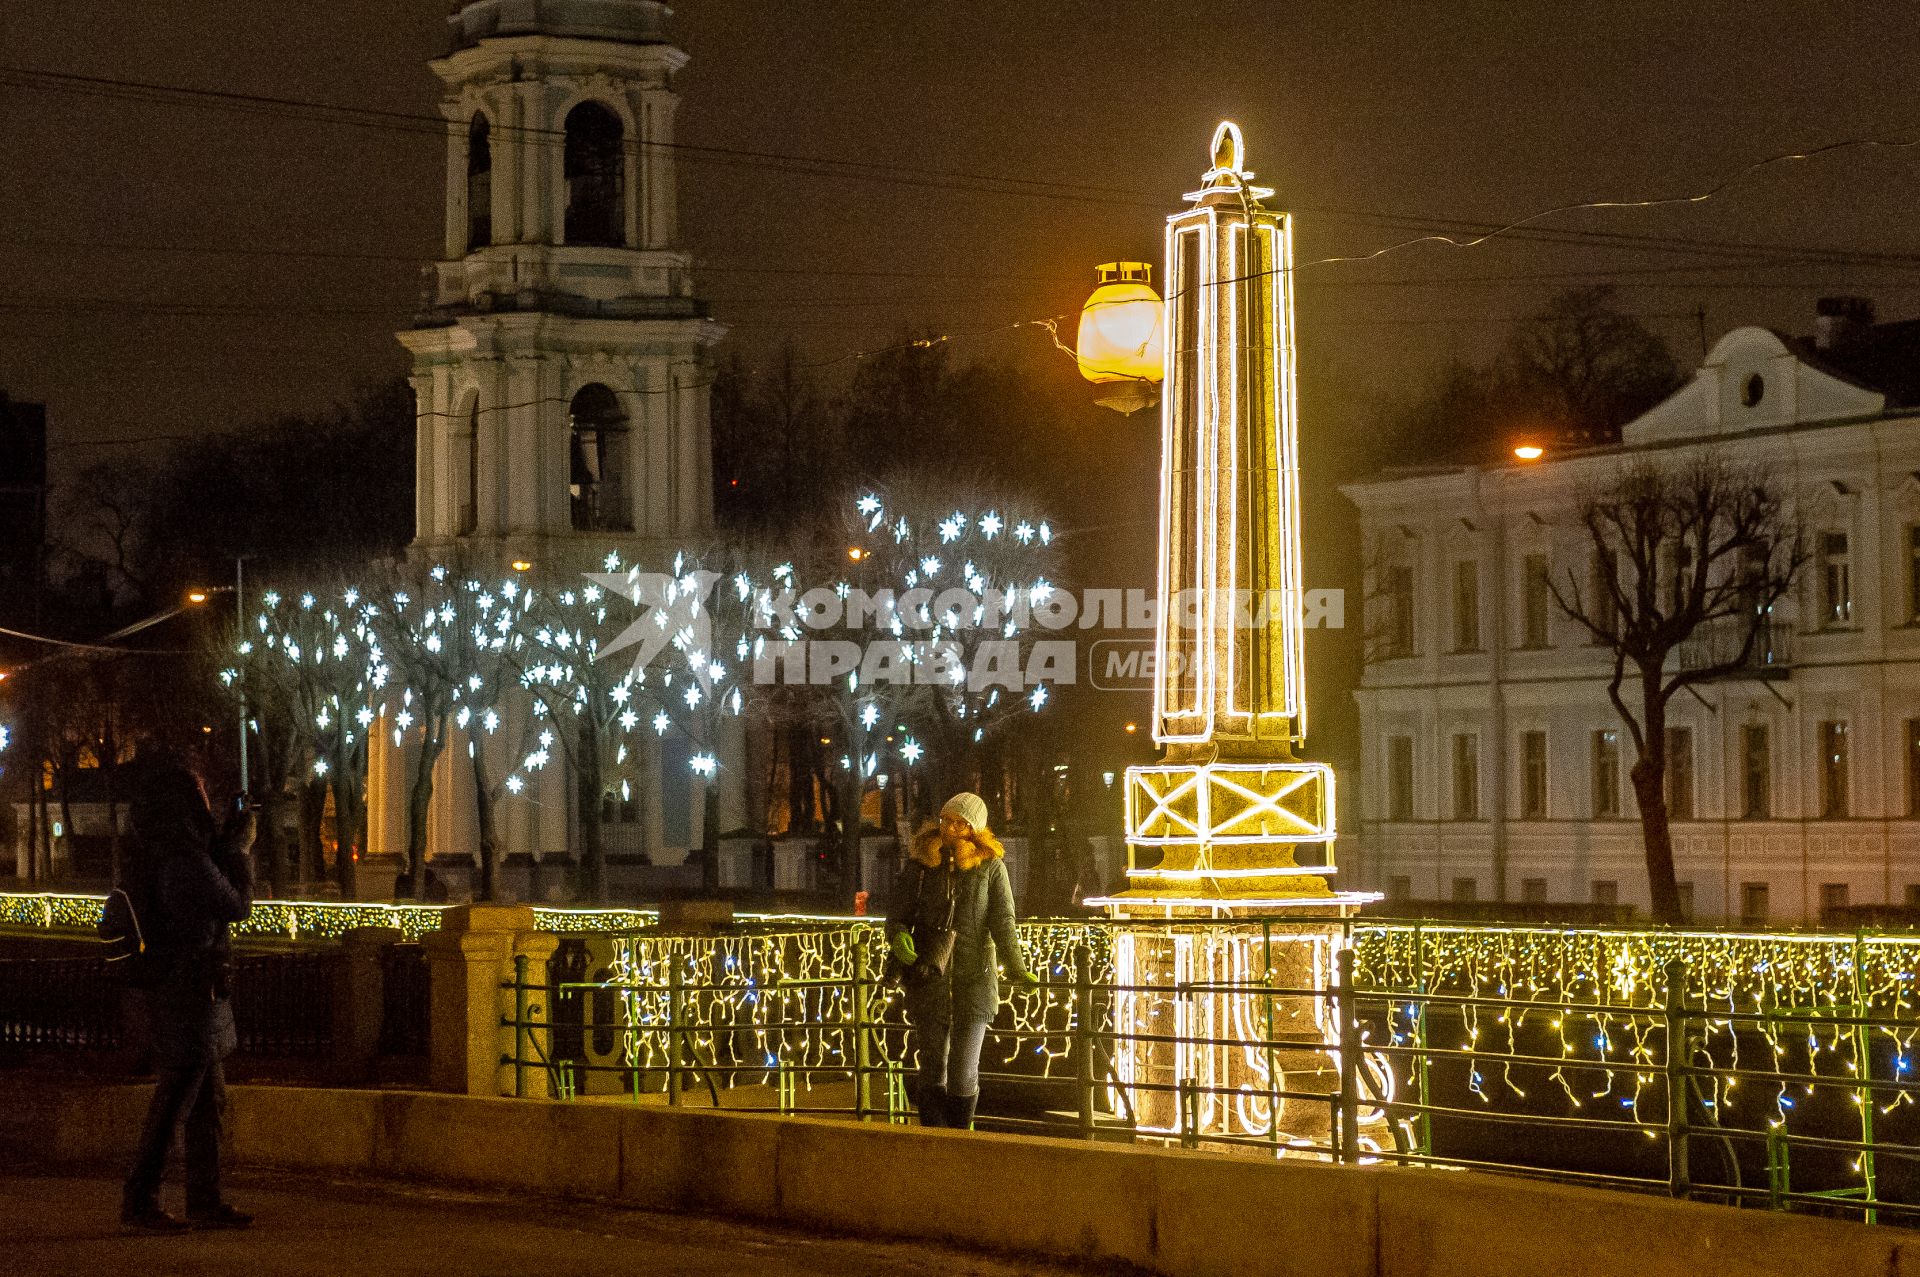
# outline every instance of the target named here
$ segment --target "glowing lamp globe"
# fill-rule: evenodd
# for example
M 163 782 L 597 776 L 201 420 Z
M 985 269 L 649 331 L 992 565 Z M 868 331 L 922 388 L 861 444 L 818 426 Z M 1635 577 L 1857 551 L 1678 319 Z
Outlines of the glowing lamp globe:
M 1114 262 L 1097 267 L 1098 286 L 1084 305 L 1079 325 L 1076 358 L 1082 376 L 1096 385 L 1113 392 L 1097 402 L 1127 414 L 1157 403 L 1157 386 L 1164 375 L 1164 305 L 1150 284 L 1151 265 L 1134 262 Z

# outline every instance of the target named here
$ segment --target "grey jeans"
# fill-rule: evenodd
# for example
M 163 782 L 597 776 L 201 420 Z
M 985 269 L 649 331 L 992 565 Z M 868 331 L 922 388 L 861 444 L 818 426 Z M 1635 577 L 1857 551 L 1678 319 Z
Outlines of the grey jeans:
M 989 1021 L 970 1017 L 953 1018 L 949 1006 L 941 1006 L 914 1020 L 918 1043 L 920 1084 L 924 1095 L 932 1088 L 944 1087 L 949 1094 L 963 1099 L 978 1095 L 980 1057 Z

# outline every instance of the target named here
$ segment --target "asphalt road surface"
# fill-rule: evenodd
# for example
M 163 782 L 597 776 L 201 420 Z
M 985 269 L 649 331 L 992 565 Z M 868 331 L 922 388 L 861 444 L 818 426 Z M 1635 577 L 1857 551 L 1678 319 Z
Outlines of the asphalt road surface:
M 1089 1272 L 925 1245 L 826 1237 L 725 1221 L 387 1181 L 319 1179 L 246 1172 L 230 1176 L 229 1199 L 257 1217 L 250 1231 L 130 1236 L 117 1223 L 118 1181 L 103 1173 L 89 1176 L 27 1172 L 0 1176 L 0 1271 L 46 1277 L 166 1274 L 170 1277 L 405 1277 L 572 1277 L 747 1274 L 769 1277 L 936 1277 L 1006 1277 Z M 981 1209 L 1021 1209 L 1017 1194 L 981 1193 Z M 167 1206 L 179 1213 L 178 1187 L 170 1184 Z

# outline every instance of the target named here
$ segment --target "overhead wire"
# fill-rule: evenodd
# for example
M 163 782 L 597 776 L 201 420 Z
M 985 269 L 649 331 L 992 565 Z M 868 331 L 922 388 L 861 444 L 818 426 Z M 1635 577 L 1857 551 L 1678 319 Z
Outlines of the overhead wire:
M 1592 200 L 1564 204 L 1503 223 L 1374 210 L 1293 205 L 1292 212 L 1461 231 L 1469 240 L 1442 234 L 1420 236 L 1366 254 L 1324 259 L 1332 261 L 1365 261 L 1419 243 L 1443 243 L 1465 248 L 1496 238 L 1541 238 L 1550 243 L 1586 242 L 1647 251 L 1699 251 L 1705 253 L 1799 252 L 1920 264 L 1920 255 L 1838 250 L 1532 226 L 1544 218 L 1576 210 L 1634 208 L 1705 202 L 1765 167 L 1854 147 L 1911 147 L 1920 139 L 1846 138 L 1805 150 L 1774 155 L 1743 167 L 1705 191 L 1680 196 L 1635 200 Z M 907 185 L 944 185 L 948 189 L 1094 201 L 1163 209 L 1166 202 L 1145 192 L 1099 184 L 960 171 L 888 161 L 851 160 L 690 142 L 624 138 L 625 151 L 666 150 L 691 159 L 715 159 L 745 167 L 771 167 L 774 171 L 801 172 L 811 166 L 811 175 Z M 319 102 L 310 100 L 0 65 L 0 85 L 238 111 L 248 114 L 285 114 L 314 122 L 395 129 L 445 138 L 461 124 L 441 115 Z M 489 122 L 490 132 L 564 141 L 566 130 L 537 126 Z
M 1344 263 L 1365 263 L 1421 245 L 1471 249 L 1498 239 L 1522 239 L 1649 252 L 1677 252 L 1734 259 L 1727 267 L 1759 266 L 1750 259 L 1757 253 L 1791 252 L 1797 264 L 1906 268 L 1920 266 L 1920 254 L 1869 252 L 1540 227 L 1533 224 L 1572 212 L 1662 208 L 1706 203 L 1768 168 L 1856 148 L 1908 149 L 1920 145 L 1920 137 L 1878 136 L 1841 138 L 1815 147 L 1771 155 L 1741 167 L 1704 188 L 1679 195 L 1566 202 L 1498 225 L 1327 209 L 1318 214 L 1453 226 L 1462 234 L 1429 231 L 1362 253 L 1338 254 L 1210 282 L 1209 286 L 1233 284 L 1262 275 Z M 238 111 L 247 114 L 280 114 L 313 121 L 450 136 L 460 123 L 438 115 L 305 101 L 300 99 L 0 66 L 0 85 Z M 667 149 L 688 158 L 720 158 L 746 166 L 825 176 L 1019 195 L 1165 207 L 1161 202 L 1096 184 L 967 173 L 899 164 L 799 156 L 769 151 L 625 138 L 625 149 Z M 174 317 L 303 313 L 310 317 L 393 315 L 403 307 L 246 307 L 200 302 L 137 302 L 124 299 L 0 298 L 0 313 L 147 313 Z M 772 305 L 907 305 L 906 299 L 785 299 Z M 488 123 L 491 130 L 564 141 L 565 129 Z M 1039 325 L 1055 333 L 1065 314 L 983 327 L 980 334 Z M 864 358 L 898 347 L 859 351 L 814 366 L 822 367 Z M 936 345 L 952 339 L 951 333 L 907 344 Z M 1714 269 L 1696 263 L 1680 269 Z

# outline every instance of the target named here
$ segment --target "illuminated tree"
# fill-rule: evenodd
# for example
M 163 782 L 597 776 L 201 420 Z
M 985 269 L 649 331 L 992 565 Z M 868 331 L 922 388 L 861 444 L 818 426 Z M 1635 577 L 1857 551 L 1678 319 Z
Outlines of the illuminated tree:
M 1634 743 L 1636 758 L 1629 772 L 1639 811 L 1654 914 L 1661 922 L 1682 922 L 1666 796 L 1667 705 L 1679 691 L 1728 676 L 1761 670 L 1771 660 L 1775 605 L 1787 595 L 1807 557 L 1805 539 L 1780 490 L 1764 472 L 1708 456 L 1681 463 L 1640 462 L 1627 465 L 1581 500 L 1578 518 L 1586 533 L 1587 562 L 1549 580 L 1557 605 L 1612 655 L 1608 695 Z M 1638 678 L 1638 695 L 1630 700 L 1624 688 L 1630 670 Z
M 251 631 L 237 644 L 233 661 L 220 677 L 227 687 L 270 685 L 272 696 L 281 699 L 311 755 L 311 771 L 326 783 L 334 804 L 336 836 L 336 876 L 343 898 L 356 899 L 355 858 L 365 844 L 366 814 L 367 736 L 376 718 L 376 698 L 391 679 L 391 670 L 360 589 L 340 585 L 322 595 L 307 591 L 291 599 L 274 590 L 264 594 Z
M 1071 603 L 1049 576 L 1057 561 L 1049 522 L 951 488 L 904 481 L 864 492 L 849 505 L 839 540 L 816 544 L 775 568 L 758 604 L 761 644 L 805 642 L 806 695 L 793 700 L 840 749 L 827 751 L 841 827 L 835 858 L 843 884 L 851 885 L 858 854 L 863 798 L 890 754 L 914 769 L 925 757 L 935 790 L 958 789 L 977 771 L 979 747 L 1013 718 L 1045 707 L 1058 660 L 1072 661 L 1072 647 L 1044 649 L 1048 621 L 1072 622 Z
M 413 885 L 413 899 L 426 900 L 426 818 L 434 800 L 434 769 L 445 749 L 453 711 L 467 680 L 467 652 L 461 636 L 465 627 L 456 605 L 464 592 L 443 563 L 427 566 L 416 561 L 385 571 L 378 606 L 368 610 L 373 630 L 390 659 L 399 685 L 399 703 L 387 722 L 397 750 L 411 734 L 417 743 L 407 790 L 407 881 Z
M 605 900 L 607 884 L 602 805 L 630 795 L 636 782 L 649 787 L 652 777 L 641 775 L 643 731 L 663 736 L 676 719 L 666 708 L 674 697 L 694 712 L 727 674 L 712 650 L 713 619 L 709 604 L 720 574 L 695 567 L 685 554 L 676 556 L 669 573 L 649 572 L 609 554 L 593 582 L 577 587 L 532 589 L 525 602 L 524 645 L 509 651 L 544 723 L 524 765 L 529 772 L 546 766 L 556 746 L 570 769 L 575 788 L 585 897 L 596 902 Z M 695 772 L 711 778 L 715 759 L 705 753 L 694 756 Z
M 454 724 L 467 734 L 467 751 L 475 792 L 479 866 L 476 899 L 492 900 L 496 894 L 499 851 L 497 808 L 515 771 L 509 767 L 495 773 L 488 753 L 501 748 L 509 757 L 520 758 L 531 717 L 508 703 L 520 687 L 521 670 L 513 655 L 525 642 L 526 590 L 514 579 L 491 586 L 476 578 L 467 578 L 455 594 L 456 622 L 444 635 L 463 674 L 460 705 L 454 712 Z

